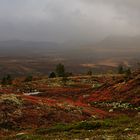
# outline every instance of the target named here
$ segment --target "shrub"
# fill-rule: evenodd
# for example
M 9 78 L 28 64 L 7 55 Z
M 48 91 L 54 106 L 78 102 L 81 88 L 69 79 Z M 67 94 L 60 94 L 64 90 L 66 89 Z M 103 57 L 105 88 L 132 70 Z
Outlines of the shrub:
M 7 121 L 8 122 L 4 122 L 0 123 L 0 128 L 8 129 L 9 130 L 13 130 L 14 129 L 13 125 L 14 127 L 14 123 Z
M 49 76 L 49 78 L 55 78 L 56 76 L 57 75 L 53 72 L 51 72 Z
M 8 74 L 8 75 L 2 78 L 1 84 L 4 85 L 11 85 L 12 84 L 12 80 L 11 75 Z
M 29 82 L 33 80 L 33 77 L 34 76 L 30 75 L 26 77 L 24 81 L 25 82 Z
M 92 71 L 90 70 L 88 70 L 87 73 L 87 75 L 91 76 L 92 75 Z

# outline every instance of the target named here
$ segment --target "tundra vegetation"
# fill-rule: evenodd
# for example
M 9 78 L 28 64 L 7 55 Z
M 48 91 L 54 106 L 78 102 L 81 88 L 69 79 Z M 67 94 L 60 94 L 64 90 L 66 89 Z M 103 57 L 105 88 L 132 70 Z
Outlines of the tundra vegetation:
M 67 73 L 63 64 L 58 64 L 56 67 L 55 72 L 51 72 L 49 76 L 35 76 L 35 75 L 24 77 L 11 78 L 11 76 L 7 76 L 1 80 L 0 95 L 0 139 L 5 140 L 52 140 L 56 139 L 65 140 L 73 139 L 82 140 L 109 140 L 107 139 L 116 140 L 139 140 L 140 136 L 140 70 L 133 71 L 128 68 L 123 68 L 119 66 L 119 74 L 115 73 L 109 74 L 96 75 L 90 71 L 89 73 L 80 76 L 74 75 L 69 76 L 68 71 Z

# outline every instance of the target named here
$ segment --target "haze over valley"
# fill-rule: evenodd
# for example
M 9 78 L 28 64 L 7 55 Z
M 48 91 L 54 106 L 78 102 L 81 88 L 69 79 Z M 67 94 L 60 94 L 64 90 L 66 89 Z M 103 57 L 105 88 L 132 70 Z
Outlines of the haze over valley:
M 120 64 L 129 67 L 137 67 L 137 63 L 139 62 L 140 58 L 139 53 L 140 55 L 140 41 L 139 36 L 135 37 L 119 37 L 114 36 L 112 37 L 108 37 L 101 41 L 96 43 L 81 44 L 77 43 L 61 43 L 49 42 L 23 41 L 19 40 L 1 41 L 0 44 L 0 73 L 4 74 L 8 73 L 16 75 L 25 75 L 33 73 L 38 73 L 47 74 L 51 72 L 58 63 L 64 63 L 67 68 L 70 72 L 77 73 L 83 73 L 90 69 L 91 69 L 96 73 L 100 68 L 100 72 L 105 72 L 110 69 L 115 70 Z

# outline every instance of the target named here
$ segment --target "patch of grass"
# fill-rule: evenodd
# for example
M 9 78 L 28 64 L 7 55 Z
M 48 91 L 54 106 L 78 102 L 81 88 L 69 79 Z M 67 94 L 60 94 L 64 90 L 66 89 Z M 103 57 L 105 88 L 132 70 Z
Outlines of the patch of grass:
M 102 124 L 99 122 L 92 122 L 85 121 L 81 122 L 73 124 L 58 124 L 52 127 L 47 129 L 48 128 L 44 128 L 38 129 L 36 131 L 37 134 L 44 134 L 57 132 L 61 132 L 75 130 L 92 130 L 100 128 Z
M 121 116 L 117 118 L 114 120 L 113 119 L 114 123 L 121 124 L 125 123 L 129 123 L 134 119 L 132 119 L 129 117 L 125 115 Z
M 50 128 L 41 128 L 36 130 L 36 133 L 39 134 L 45 134 L 54 132 L 58 132 L 69 131 L 73 129 L 73 125 L 69 124 L 70 125 L 62 124 L 58 124 Z
M 76 124 L 74 129 L 81 130 L 81 129 L 86 130 L 92 130 L 97 129 L 101 127 L 101 123 L 97 122 L 91 122 L 83 121 L 85 122 L 81 122 L 77 124 Z

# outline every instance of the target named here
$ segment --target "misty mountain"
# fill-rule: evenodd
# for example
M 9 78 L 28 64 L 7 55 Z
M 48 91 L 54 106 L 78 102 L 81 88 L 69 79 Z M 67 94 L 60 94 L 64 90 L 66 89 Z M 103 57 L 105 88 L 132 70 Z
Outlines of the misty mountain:
M 111 36 L 107 37 L 103 40 L 95 44 L 90 46 L 89 49 L 92 51 L 97 51 L 95 52 L 102 56 L 112 57 L 115 56 L 113 57 L 123 58 L 128 57 L 132 59 L 136 58 L 140 58 L 139 56 L 140 52 L 140 36 L 131 37 L 125 36 Z
M 111 50 L 111 51 L 116 49 L 120 49 L 122 51 L 126 51 L 126 48 L 128 52 L 130 48 L 131 49 L 134 49 L 132 50 L 138 49 L 135 51 L 140 51 L 140 36 L 136 36 L 132 37 L 128 36 L 110 36 L 108 37 L 107 37 L 103 40 L 96 44 L 96 47 L 102 48 L 104 50 Z
M 83 60 L 83 59 L 87 60 L 88 58 L 91 59 L 95 59 L 107 57 L 124 57 L 139 58 L 140 48 L 140 36 L 131 37 L 123 36 L 110 36 L 97 43 L 87 44 L 88 45 L 75 43 L 71 41 L 72 42 L 63 43 L 63 44 L 52 42 L 45 42 L 25 41 L 17 40 L 5 41 L 1 41 L 0 44 L 0 56 L 3 57 L 8 56 L 17 57 L 42 57 L 47 56 L 60 57 L 65 57 L 65 59 L 75 59 L 75 60 L 79 59 Z
M 97 43 L 87 44 L 88 45 L 72 42 L 67 42 L 62 44 L 53 42 L 45 42 L 25 41 L 17 40 L 5 41 L 1 41 L 0 44 L 0 56 L 3 57 L 8 56 L 17 57 L 42 57 L 47 56 L 60 57 L 65 57 L 65 59 L 75 59 L 75 60 L 79 59 L 83 60 L 83 59 L 87 60 L 88 58 L 91 59 L 95 59 L 107 57 L 130 57 L 132 58 L 139 57 L 140 49 L 140 36 L 131 37 L 121 36 L 110 36 Z

